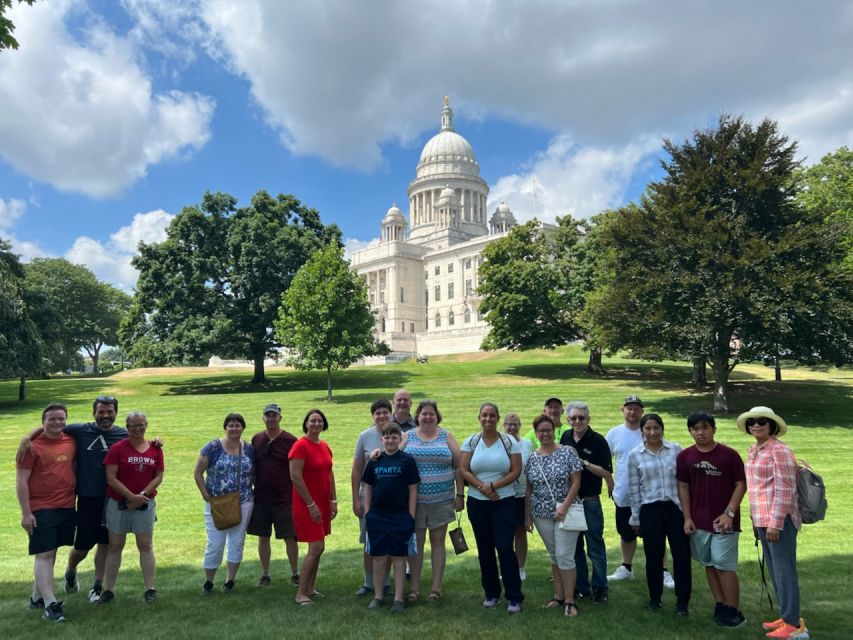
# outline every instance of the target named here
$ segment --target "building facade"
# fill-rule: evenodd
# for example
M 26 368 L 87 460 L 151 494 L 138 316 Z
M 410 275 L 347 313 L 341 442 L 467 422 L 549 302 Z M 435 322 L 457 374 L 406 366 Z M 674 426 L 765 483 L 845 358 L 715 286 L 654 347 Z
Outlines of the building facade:
M 440 120 L 440 130 L 423 148 L 414 179 L 408 187 L 409 222 L 397 205 L 392 206 L 381 221 L 379 243 L 351 254 L 351 267 L 367 280 L 370 303 L 376 314 L 376 337 L 398 355 L 433 355 L 477 351 L 489 329 L 481 311 L 477 288 L 483 249 L 491 242 L 507 233 L 516 223 L 513 213 L 502 202 L 489 218 L 486 209 L 489 187 L 479 174 L 479 167 L 469 141 L 454 131 L 452 110 L 446 97 Z

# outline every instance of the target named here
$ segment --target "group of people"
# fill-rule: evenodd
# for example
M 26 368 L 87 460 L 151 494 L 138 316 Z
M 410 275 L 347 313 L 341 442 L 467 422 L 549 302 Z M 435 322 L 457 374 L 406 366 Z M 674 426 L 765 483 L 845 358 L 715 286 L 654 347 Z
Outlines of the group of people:
M 478 410 L 479 429 L 460 443 L 443 426 L 437 402 L 424 399 L 412 414 L 411 393 L 401 388 L 390 401 L 381 398 L 370 406 L 372 425 L 357 437 L 351 472 L 352 510 L 360 522 L 360 541 L 364 546 L 364 576 L 356 595 L 371 595 L 368 609 L 382 608 L 386 595 L 393 591 L 392 613 L 420 599 L 426 540 L 430 543 L 431 579 L 426 602 L 441 600 L 448 528 L 465 510 L 474 533 L 486 608 L 495 609 L 503 594 L 510 614 L 522 611 L 528 533 L 537 530 L 550 556 L 554 595 L 543 605 L 577 617 L 579 598 L 606 606 L 611 583 L 634 579 L 633 562 L 638 537 L 643 539 L 649 610 L 661 610 L 664 587 L 675 589 L 676 615 L 687 616 L 691 592 L 691 557 L 703 566 L 715 602 L 714 621 L 723 628 L 743 625 L 737 574 L 741 500 L 748 492 L 754 531 L 761 542 L 780 605 L 780 618 L 763 624 L 770 638 L 806 638 L 809 634 L 801 617 L 796 565 L 796 540 L 801 523 L 796 494 L 796 459 L 780 439 L 788 425 L 768 407 L 756 407 L 738 417 L 737 426 L 756 440 L 744 462 L 735 450 L 715 440 L 716 421 L 709 413 L 697 412 L 686 419 L 693 445 L 685 448 L 664 437 L 664 421 L 659 414 L 646 412 L 641 398 L 630 394 L 621 406 L 624 422 L 602 435 L 591 429 L 589 405 L 550 397 L 524 436 L 519 414 L 508 413 L 501 424 L 498 405 L 487 401 Z M 96 544 L 95 577 L 89 600 L 101 604 L 111 602 L 127 532 L 135 534 L 145 586 L 144 601 L 155 602 L 153 537 L 156 489 L 163 477 L 162 442 L 145 440 L 147 421 L 141 411 L 127 414 L 127 430 L 114 426 L 118 400 L 104 395 L 93 403 L 94 423 L 67 426 L 65 407 L 52 403 L 44 410 L 41 427 L 24 438 L 18 453 L 17 491 L 35 565 L 35 586 L 29 606 L 44 609 L 46 619 L 65 619 L 53 590 L 53 568 L 57 547 L 74 543 L 65 575 L 65 592 L 77 591 L 76 566 Z M 246 420 L 238 413 L 226 415 L 223 436 L 203 446 L 193 475 L 205 505 L 204 594 L 213 593 L 216 572 L 226 556 L 225 592 L 233 591 L 247 533 L 257 536 L 261 570 L 258 586 L 270 586 L 271 536 L 284 540 L 297 605 L 310 606 L 321 593 L 315 587 L 319 564 L 338 506 L 331 448 L 321 437 L 330 424 L 319 408 L 306 413 L 300 439 L 281 428 L 281 406 L 269 403 L 263 410 L 264 429 L 245 442 Z M 621 564 L 608 576 L 602 498 L 604 487 L 615 504 L 615 526 L 620 538 Z M 210 502 L 229 495 L 240 508 L 235 520 L 223 526 Z M 667 542 L 672 556 L 673 574 L 665 566 Z M 308 544 L 298 572 L 299 542 Z M 394 585 L 389 585 L 389 567 L 394 566 Z
M 64 576 L 64 592 L 71 594 L 78 592 L 77 567 L 95 547 L 94 582 L 87 595 L 92 604 L 107 604 L 113 600 L 127 534 L 134 533 L 144 582 L 143 601 L 153 604 L 158 597 L 154 586 L 156 564 L 153 546 L 157 488 L 163 480 L 164 460 L 160 439 L 149 441 L 145 436 L 148 425 L 145 413 L 133 411 L 126 416 L 126 428 L 115 426 L 119 402 L 114 396 L 98 396 L 93 403 L 94 422 L 67 425 L 67 408 L 60 403 L 50 403 L 42 413 L 42 426 L 23 437 L 16 456 L 16 491 L 22 514 L 21 524 L 29 536 L 29 553 L 34 556 L 34 587 L 28 606 L 34 610 L 42 610 L 46 619 L 58 622 L 65 620 L 63 602 L 57 601 L 54 586 L 54 568 L 58 546 L 72 546 Z

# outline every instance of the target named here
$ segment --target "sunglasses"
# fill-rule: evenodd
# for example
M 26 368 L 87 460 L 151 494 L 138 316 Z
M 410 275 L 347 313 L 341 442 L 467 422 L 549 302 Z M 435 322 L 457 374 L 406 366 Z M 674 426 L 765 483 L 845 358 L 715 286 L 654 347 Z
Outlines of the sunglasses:
M 771 420 L 767 418 L 760 418 L 756 419 L 752 418 L 748 418 L 745 422 L 745 427 L 751 427 L 757 425 L 762 427 L 770 425 Z
M 586 420 L 586 416 L 581 415 L 579 415 L 574 416 L 569 416 L 568 419 L 571 422 L 583 421 Z

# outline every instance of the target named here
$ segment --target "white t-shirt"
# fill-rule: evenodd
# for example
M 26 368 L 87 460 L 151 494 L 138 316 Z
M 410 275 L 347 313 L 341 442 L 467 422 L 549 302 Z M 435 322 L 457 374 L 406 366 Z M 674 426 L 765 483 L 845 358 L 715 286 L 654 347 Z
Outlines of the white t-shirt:
M 520 498 L 524 498 L 526 494 L 527 478 L 525 471 L 527 462 L 534 450 L 534 447 L 530 441 L 526 439 L 521 439 L 518 444 L 520 446 L 522 458 L 522 471 L 518 479 L 514 484 L 515 490 L 515 497 Z
M 630 506 L 628 473 L 628 454 L 635 448 L 643 444 L 642 432 L 640 428 L 630 430 L 624 423 L 611 429 L 606 435 L 606 439 L 616 462 L 614 483 L 613 498 L 617 506 L 624 507 Z
M 465 452 L 473 452 L 470 463 L 471 472 L 484 483 L 497 482 L 510 471 L 511 461 L 504 444 L 500 436 L 491 446 L 487 445 L 481 434 L 475 434 L 467 438 L 460 449 Z M 514 483 L 497 488 L 496 491 L 500 499 L 511 497 L 515 496 Z M 522 454 L 518 443 L 513 437 L 503 434 L 510 446 L 510 454 Z M 469 485 L 468 496 L 480 500 L 490 499 L 474 487 Z M 478 440 L 475 450 L 471 448 L 471 442 L 476 436 Z

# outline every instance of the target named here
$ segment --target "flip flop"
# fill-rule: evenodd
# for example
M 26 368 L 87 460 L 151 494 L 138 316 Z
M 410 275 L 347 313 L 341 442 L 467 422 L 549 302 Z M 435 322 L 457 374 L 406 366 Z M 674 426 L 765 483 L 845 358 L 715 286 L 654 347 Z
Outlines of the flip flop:
M 564 617 L 577 617 L 579 613 L 576 603 L 570 602 L 566 602 L 565 604 Z
M 441 599 L 442 595 L 441 592 L 433 590 L 428 594 L 427 599 L 428 602 L 435 602 Z
M 544 604 L 542 608 L 549 608 L 564 607 L 566 603 L 562 600 L 553 597 Z
M 308 594 L 308 596 L 312 598 L 315 597 L 322 597 L 325 595 L 324 594 L 316 590 L 315 590 Z
M 314 604 L 310 599 L 308 600 L 294 600 L 294 603 L 299 606 L 302 607 L 314 605 Z

